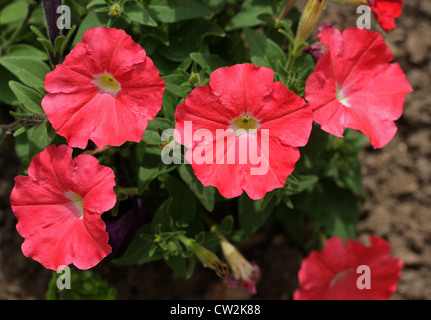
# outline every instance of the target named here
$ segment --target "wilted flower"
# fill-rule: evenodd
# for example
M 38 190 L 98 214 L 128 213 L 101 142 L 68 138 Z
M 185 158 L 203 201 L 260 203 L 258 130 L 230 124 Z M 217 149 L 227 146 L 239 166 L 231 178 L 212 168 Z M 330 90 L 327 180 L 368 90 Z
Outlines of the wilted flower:
M 256 288 L 256 281 L 260 276 L 260 270 L 257 264 L 253 262 L 252 263 L 248 262 L 238 250 L 224 237 L 222 237 L 220 244 L 224 254 L 232 271 L 231 275 L 227 278 L 224 279 L 224 283 L 231 289 L 234 289 L 241 286 L 245 287 L 250 293 L 255 294 L 257 293 Z
M 224 263 L 220 261 L 216 254 L 204 247 L 198 244 L 194 243 L 189 246 L 189 247 L 199 259 L 205 267 L 207 267 L 215 271 L 220 278 L 224 278 L 228 275 L 229 271 L 228 267 Z

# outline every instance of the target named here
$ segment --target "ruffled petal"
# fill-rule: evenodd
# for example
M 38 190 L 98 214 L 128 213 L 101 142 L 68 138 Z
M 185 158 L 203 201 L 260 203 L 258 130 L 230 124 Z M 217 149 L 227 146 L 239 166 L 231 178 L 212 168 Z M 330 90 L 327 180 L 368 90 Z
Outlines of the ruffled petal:
M 332 237 L 326 242 L 322 252 L 313 251 L 302 263 L 298 276 L 300 287 L 294 293 L 294 300 L 387 300 L 395 293 L 403 264 L 401 260 L 390 256 L 391 246 L 384 240 L 372 235 L 369 248 L 359 242 L 349 239 L 346 245 L 340 237 Z M 370 288 L 365 289 L 358 288 L 357 282 L 362 273 L 357 271 L 359 266 L 365 266 L 369 268 Z
M 115 205 L 116 197 L 113 187 L 115 186 L 115 177 L 112 169 L 99 165 L 97 159 L 89 155 L 81 155 L 72 160 L 72 148 L 66 145 L 55 146 L 51 145 L 33 158 L 28 171 L 29 176 L 18 176 L 15 180 L 15 185 L 10 198 L 12 209 L 18 221 L 17 230 L 25 239 L 22 245 L 22 249 L 25 256 L 33 258 L 49 269 L 56 270 L 60 266 L 72 264 L 81 269 L 87 269 L 93 267 L 112 251 L 108 243 L 109 237 L 105 229 L 105 225 L 101 218 L 103 212 L 109 210 Z

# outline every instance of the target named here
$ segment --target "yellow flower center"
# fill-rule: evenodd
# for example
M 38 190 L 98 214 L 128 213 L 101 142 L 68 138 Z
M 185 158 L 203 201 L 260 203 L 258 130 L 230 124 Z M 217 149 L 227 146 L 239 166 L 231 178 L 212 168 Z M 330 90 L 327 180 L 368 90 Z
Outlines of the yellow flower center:
M 95 77 L 94 82 L 101 90 L 104 90 L 111 93 L 115 95 L 121 88 L 120 84 L 111 74 L 107 73 L 103 74 L 102 74 Z
M 255 119 L 248 115 L 244 115 L 244 116 L 238 118 L 232 122 L 231 127 L 232 130 L 236 131 L 240 130 L 241 131 L 245 131 L 245 133 L 249 133 L 250 130 L 254 130 L 259 128 L 259 124 Z

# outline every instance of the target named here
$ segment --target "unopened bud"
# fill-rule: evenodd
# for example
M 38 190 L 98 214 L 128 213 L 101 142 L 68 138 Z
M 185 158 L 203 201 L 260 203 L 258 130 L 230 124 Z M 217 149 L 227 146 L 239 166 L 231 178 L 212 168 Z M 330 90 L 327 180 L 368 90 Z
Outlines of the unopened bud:
M 311 31 L 318 21 L 322 13 L 323 9 L 326 4 L 326 0 L 309 0 L 301 16 L 297 33 L 295 40 L 295 47 L 297 47 L 306 40 L 309 35 Z
M 217 275 L 221 278 L 225 278 L 228 275 L 229 271 L 227 265 L 221 262 L 219 258 L 212 252 L 204 247 L 195 244 L 192 248 L 193 251 L 203 264 L 206 267 L 210 268 L 215 271 Z
M 120 5 L 116 3 L 111 6 L 110 7 L 108 13 L 109 16 L 114 16 L 114 17 L 118 16 L 122 13 L 122 9 Z

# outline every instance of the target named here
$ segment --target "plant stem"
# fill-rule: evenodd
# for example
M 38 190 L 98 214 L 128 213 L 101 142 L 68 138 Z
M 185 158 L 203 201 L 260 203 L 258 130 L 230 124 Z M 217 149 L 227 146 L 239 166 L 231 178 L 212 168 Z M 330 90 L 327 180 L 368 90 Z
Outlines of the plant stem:
M 184 244 L 187 249 L 193 249 L 194 245 L 194 240 L 187 237 L 183 235 L 181 235 L 178 239 Z
M 83 152 L 83 154 L 86 154 L 95 155 L 100 153 L 111 148 L 112 147 L 108 145 L 106 146 L 102 149 L 97 148 L 93 150 L 88 150 Z
M 288 56 L 287 64 L 286 62 L 286 67 L 285 69 L 289 71 L 290 71 L 293 65 L 295 60 L 296 60 L 296 57 L 290 54 Z
M 277 25 L 294 6 L 296 4 L 297 0 L 287 0 L 287 1 L 278 17 L 276 19 L 276 23 Z

